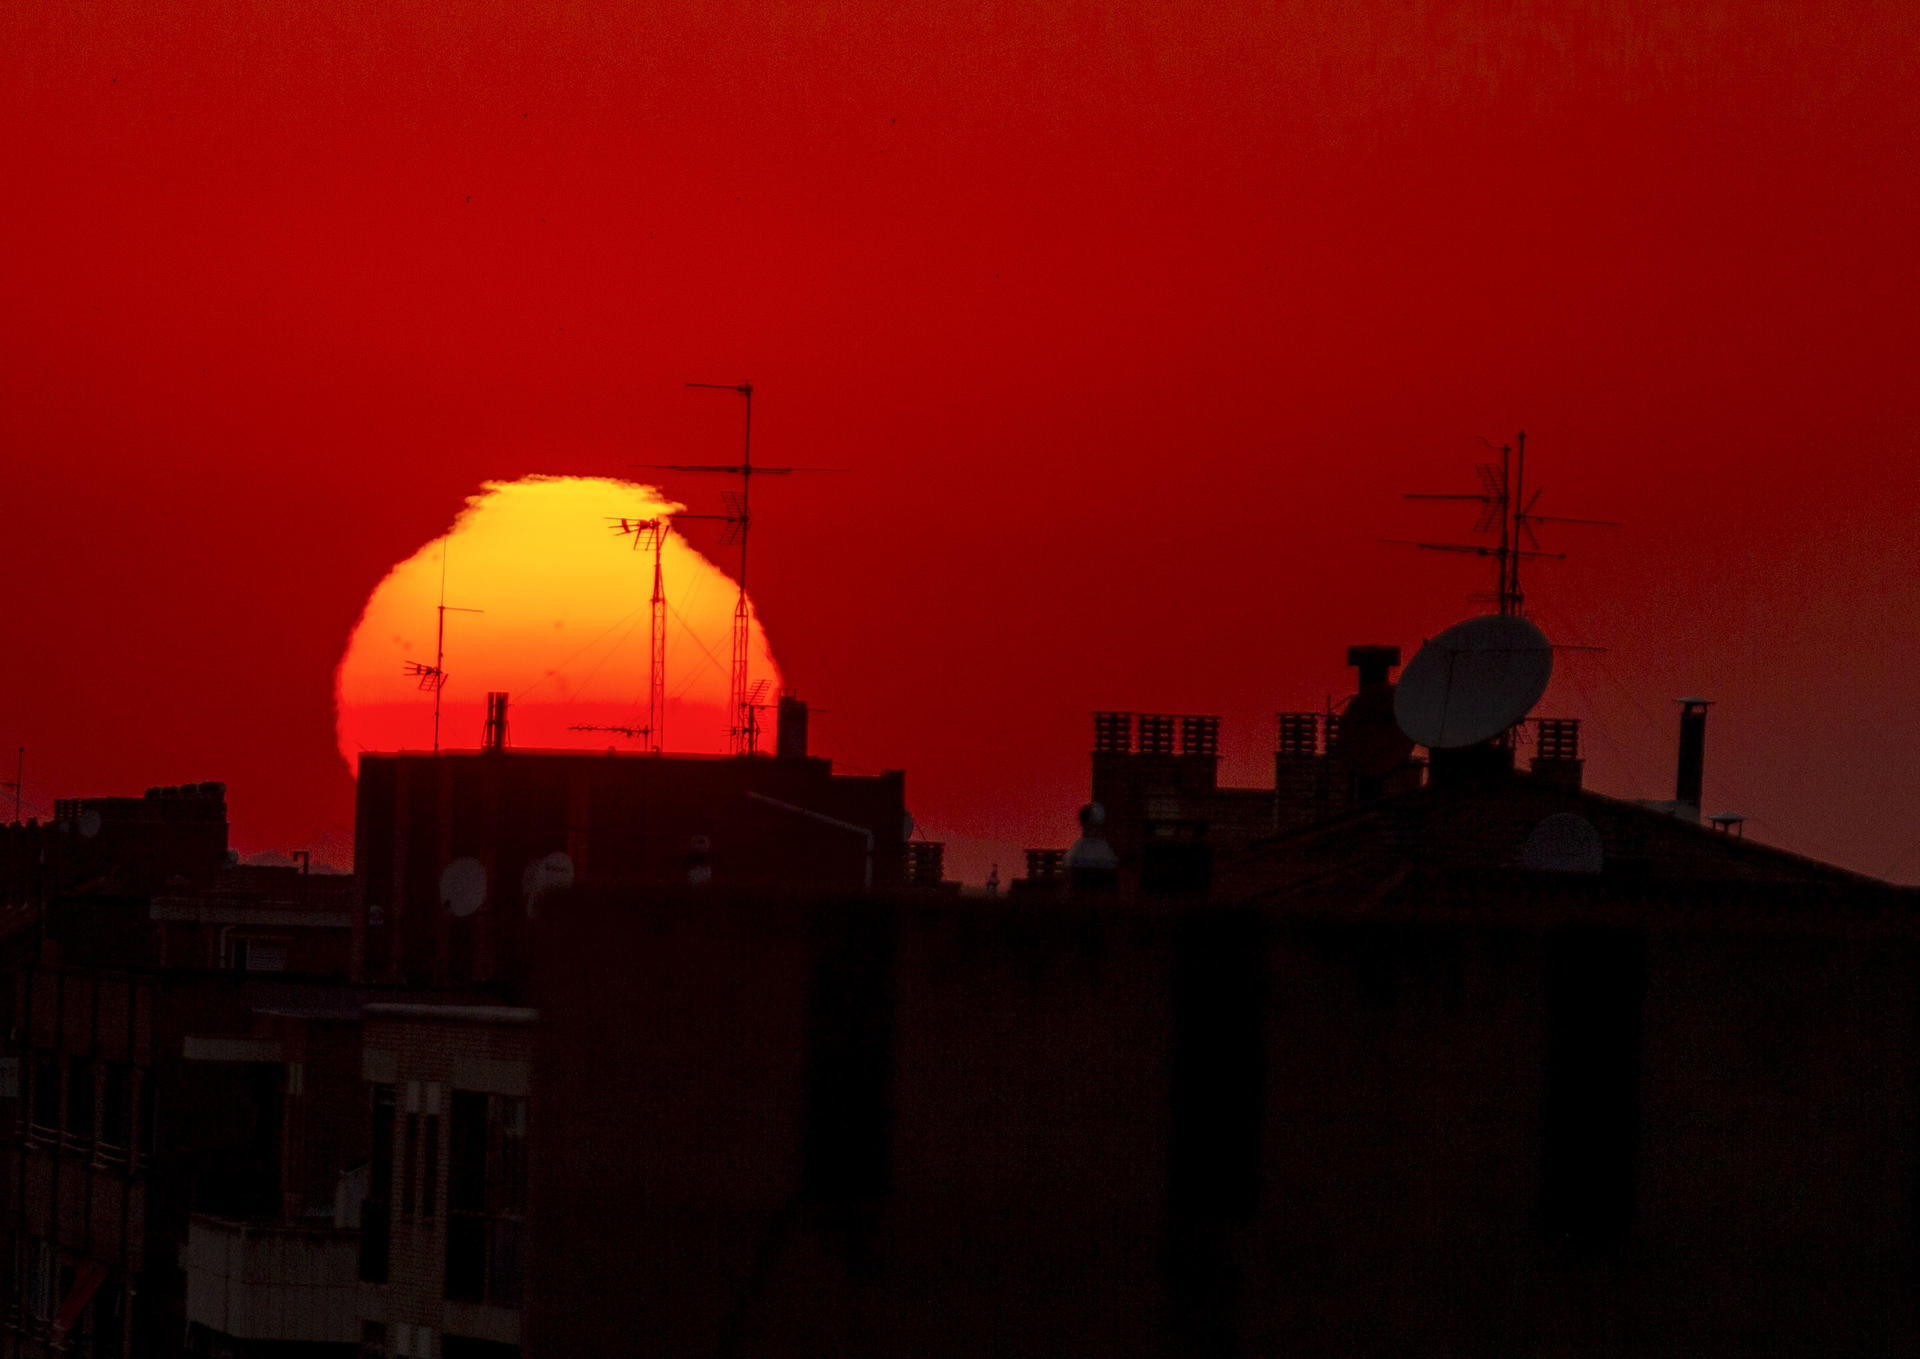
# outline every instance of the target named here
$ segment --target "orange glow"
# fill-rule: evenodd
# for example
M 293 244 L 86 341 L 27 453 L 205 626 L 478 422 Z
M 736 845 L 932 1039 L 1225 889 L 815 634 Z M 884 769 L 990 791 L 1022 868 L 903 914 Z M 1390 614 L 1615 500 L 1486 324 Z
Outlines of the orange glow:
M 470 500 L 449 531 L 392 568 L 368 599 L 335 675 L 338 750 L 352 768 L 361 750 L 425 749 L 432 745 L 434 696 L 406 671 L 410 662 L 433 665 L 444 549 L 446 566 L 445 686 L 441 696 L 440 748 L 479 746 L 487 691 L 508 691 L 510 743 L 523 747 L 647 748 L 645 738 L 569 730 L 576 724 L 640 726 L 646 722 L 652 555 L 617 534 L 611 521 L 680 511 L 652 488 L 613 479 L 533 476 L 512 482 L 489 482 Z M 662 555 L 668 605 L 665 730 L 667 750 L 718 754 L 727 751 L 730 635 L 737 590 L 733 581 L 676 533 L 669 534 Z M 751 679 L 777 693 L 781 677 L 756 615 L 750 639 Z

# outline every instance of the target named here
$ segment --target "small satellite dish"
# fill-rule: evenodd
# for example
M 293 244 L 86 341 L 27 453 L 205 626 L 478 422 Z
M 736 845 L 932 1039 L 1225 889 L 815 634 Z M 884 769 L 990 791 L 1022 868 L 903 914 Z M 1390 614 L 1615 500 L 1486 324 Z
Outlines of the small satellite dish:
M 1552 670 L 1552 646 L 1535 625 L 1515 615 L 1493 615 L 1464 620 L 1428 641 L 1405 667 L 1394 695 L 1394 715 L 1401 730 L 1411 740 L 1430 749 L 1460 749 L 1489 740 L 1521 721 L 1545 692 Z
M 534 916 L 537 902 L 546 895 L 570 887 L 574 881 L 574 864 L 565 852 L 556 851 L 529 863 L 523 872 L 522 883 L 528 917 Z
M 1402 732 L 1395 719 L 1393 686 L 1363 689 L 1349 701 L 1340 717 L 1332 753 L 1352 770 L 1363 777 L 1382 777 L 1399 767 L 1412 752 L 1414 742 Z
M 92 838 L 98 835 L 102 826 L 102 817 L 98 810 L 90 808 L 84 811 L 79 819 L 79 830 L 81 835 L 88 838 Z
M 1587 818 L 1573 813 L 1556 813 L 1543 819 L 1530 834 L 1523 850 L 1523 864 L 1528 870 L 1570 873 L 1599 873 L 1603 865 L 1603 848 L 1598 832 Z
M 452 861 L 444 868 L 440 878 L 440 899 L 452 915 L 463 918 L 474 914 L 487 899 L 487 876 L 485 868 L 478 860 L 471 857 L 463 857 Z

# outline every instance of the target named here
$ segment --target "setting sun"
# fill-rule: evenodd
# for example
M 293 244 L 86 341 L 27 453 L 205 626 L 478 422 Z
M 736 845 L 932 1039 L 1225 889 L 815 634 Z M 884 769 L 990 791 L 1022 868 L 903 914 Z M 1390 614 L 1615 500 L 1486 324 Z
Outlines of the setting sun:
M 488 691 L 508 692 L 511 742 L 520 747 L 647 746 L 646 737 L 576 727 L 639 727 L 647 723 L 652 552 L 633 551 L 637 538 L 621 535 L 619 522 L 673 514 L 682 508 L 645 486 L 611 479 L 533 476 L 512 482 L 488 482 L 470 500 L 449 531 L 393 567 L 368 598 L 336 673 L 336 725 L 339 750 L 351 768 L 362 750 L 426 749 L 434 743 L 434 680 L 420 671 L 436 664 L 436 633 L 444 567 L 445 639 L 438 742 L 442 748 L 473 748 L 480 743 Z M 729 635 L 737 594 L 734 582 L 676 532 L 667 532 L 661 554 L 667 604 L 664 748 L 680 753 L 720 753 L 728 750 Z M 778 691 L 779 671 L 755 616 L 750 647 L 752 683 Z

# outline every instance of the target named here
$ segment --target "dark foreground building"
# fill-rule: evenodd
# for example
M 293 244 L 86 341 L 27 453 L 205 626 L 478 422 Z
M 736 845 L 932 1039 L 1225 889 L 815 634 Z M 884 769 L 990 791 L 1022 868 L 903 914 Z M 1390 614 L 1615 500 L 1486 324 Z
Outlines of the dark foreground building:
M 1056 892 L 1001 900 L 583 892 L 567 905 L 572 928 L 544 954 L 534 1057 L 525 1354 L 979 1355 L 1914 1353 L 1920 1345 L 1920 896 L 1528 774 L 1498 773 L 1413 789 L 1221 857 L 1210 896 Z M 1616 855 L 1596 871 L 1525 866 L 1532 834 L 1554 814 L 1587 818 Z
M 68 803 L 60 822 L 0 836 L 5 987 L 14 1023 L 0 1075 L 0 1233 L 10 1265 L 0 1355 L 201 1355 L 235 1359 L 460 1359 L 617 1354 L 1911 1353 L 1920 1337 L 1911 1288 L 1920 1257 L 1920 895 L 1739 839 L 1727 818 L 1699 823 L 1699 741 L 1670 802 L 1643 806 L 1583 791 L 1572 724 L 1541 725 L 1526 773 L 1506 745 L 1383 770 L 1352 709 L 1283 718 L 1274 789 L 1219 788 L 1213 719 L 1106 713 L 1095 722 L 1094 789 L 1110 808 L 1007 900 L 942 890 L 937 846 L 904 843 L 903 777 L 848 778 L 803 755 L 718 761 L 504 750 L 368 758 L 360 785 L 360 876 L 344 884 L 229 864 L 219 786 Z
M 0 1071 L 0 1230 L 8 1263 L 0 1354 L 156 1355 L 180 1352 L 207 1332 L 189 1306 L 190 1276 L 211 1259 L 204 1247 L 188 1258 L 190 1222 L 221 1222 L 229 1235 L 306 1231 L 333 1214 L 338 1166 L 365 1153 L 358 1108 L 358 1006 L 345 988 L 354 888 L 351 879 L 231 862 L 223 785 L 204 783 L 151 788 L 143 796 L 61 799 L 54 822 L 0 829 L 0 880 L 5 886 L 0 978 L 10 1024 Z
M 365 902 L 354 932 L 356 971 L 368 980 L 419 985 L 478 983 L 509 996 L 525 990 L 539 896 L 556 885 L 574 882 L 641 888 L 685 884 L 691 876 L 723 888 L 771 890 L 794 884 L 852 889 L 899 885 L 906 873 L 904 775 L 897 770 L 874 776 L 839 775 L 819 757 L 743 758 L 496 749 L 472 752 L 362 756 L 360 765 L 354 859 Z

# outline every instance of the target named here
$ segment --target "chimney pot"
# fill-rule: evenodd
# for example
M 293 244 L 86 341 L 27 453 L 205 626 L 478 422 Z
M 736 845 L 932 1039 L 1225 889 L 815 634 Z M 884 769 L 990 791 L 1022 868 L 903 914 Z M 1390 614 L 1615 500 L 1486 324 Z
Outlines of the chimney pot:
M 1401 650 L 1397 645 L 1375 644 L 1355 644 L 1347 648 L 1347 664 L 1358 670 L 1359 688 L 1365 689 L 1386 684 L 1389 679 L 1389 672 L 1401 664 Z
M 1706 714 L 1712 700 L 1695 697 L 1685 697 L 1676 700 L 1682 705 L 1675 800 L 1692 807 L 1697 815 L 1702 799 Z
M 792 694 L 780 694 L 778 701 L 776 723 L 776 757 L 782 759 L 798 759 L 807 756 L 809 708 L 805 701 Z
M 483 737 L 483 748 L 488 751 L 503 751 L 507 744 L 507 710 L 509 693 L 500 691 L 489 691 L 486 696 L 486 718 Z

